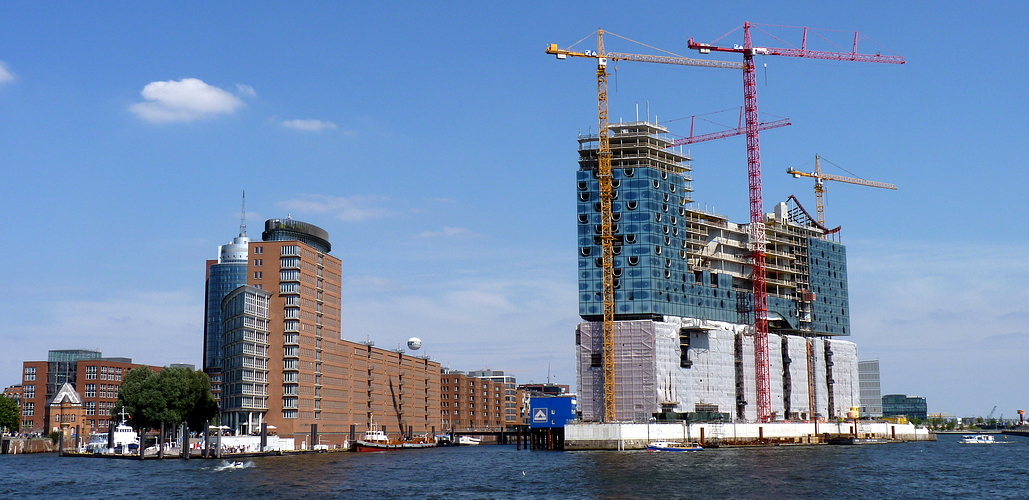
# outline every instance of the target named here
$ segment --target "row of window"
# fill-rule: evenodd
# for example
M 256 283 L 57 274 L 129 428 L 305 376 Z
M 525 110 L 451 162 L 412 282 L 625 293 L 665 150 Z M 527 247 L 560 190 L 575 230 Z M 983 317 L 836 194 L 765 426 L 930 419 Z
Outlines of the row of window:
M 450 407 L 450 403 L 448 401 L 444 401 L 440 403 L 442 407 Z M 483 406 L 482 404 L 482 409 L 486 410 L 490 409 L 488 404 L 484 404 Z M 456 408 L 460 408 L 460 403 L 455 401 L 453 406 Z M 472 404 L 468 406 L 471 408 L 474 408 L 475 406 L 476 405 Z M 499 410 L 500 408 L 498 405 L 497 409 Z
M 113 367 L 101 366 L 99 369 L 99 379 L 104 380 L 109 380 L 120 381 L 122 376 L 122 368 L 118 367 Z M 86 366 L 86 380 L 96 380 L 98 377 L 98 366 Z
M 450 410 L 441 410 L 442 415 L 447 416 L 451 415 Z M 467 411 L 466 414 L 470 417 L 475 417 L 475 411 Z M 453 410 L 452 415 L 456 416 L 460 416 L 459 410 Z M 489 412 L 485 412 L 480 416 L 489 417 Z M 495 417 L 500 418 L 501 414 L 496 412 Z
M 99 398 L 116 398 L 118 391 L 118 385 L 100 384 L 99 387 Z M 87 398 L 94 398 L 98 397 L 98 384 L 85 384 L 85 392 L 84 396 Z
M 24 371 L 24 381 L 36 381 L 36 367 L 26 367 Z

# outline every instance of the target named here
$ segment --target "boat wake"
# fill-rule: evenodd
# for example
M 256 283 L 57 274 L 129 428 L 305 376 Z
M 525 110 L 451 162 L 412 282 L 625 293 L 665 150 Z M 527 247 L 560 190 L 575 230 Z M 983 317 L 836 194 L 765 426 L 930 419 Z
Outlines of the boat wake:
M 253 462 L 233 461 L 235 462 L 227 462 L 222 465 L 213 468 L 212 470 L 216 471 L 233 470 L 238 469 L 242 469 L 254 467 Z

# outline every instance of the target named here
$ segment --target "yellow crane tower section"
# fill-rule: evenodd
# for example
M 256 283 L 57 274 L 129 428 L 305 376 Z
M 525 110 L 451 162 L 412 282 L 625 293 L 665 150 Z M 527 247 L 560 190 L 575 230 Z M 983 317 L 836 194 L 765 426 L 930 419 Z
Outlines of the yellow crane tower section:
M 545 53 L 554 55 L 559 59 L 565 59 L 570 56 L 575 57 L 592 58 L 597 60 L 598 127 L 598 177 L 600 190 L 603 308 L 603 347 L 602 362 L 604 377 L 604 422 L 613 422 L 617 420 L 616 403 L 614 318 L 615 312 L 613 248 L 614 244 L 612 202 L 613 196 L 611 158 L 608 124 L 607 61 L 628 61 L 742 70 L 743 63 L 691 59 L 675 55 L 665 56 L 606 52 L 603 39 L 605 30 L 597 30 L 597 51 L 574 51 L 559 48 L 557 44 L 549 44 Z M 640 43 L 611 33 L 607 33 L 635 43 Z
M 823 181 L 834 181 L 879 188 L 895 190 L 898 189 L 894 184 L 872 181 L 856 178 L 840 176 L 822 173 L 820 167 L 820 156 L 816 154 L 815 159 L 815 172 L 811 173 L 800 172 L 791 168 L 787 170 L 787 173 L 794 176 L 794 178 L 807 177 L 815 179 L 815 186 L 817 218 L 817 222 L 824 227 L 825 224 L 825 204 L 824 195 L 826 191 Z

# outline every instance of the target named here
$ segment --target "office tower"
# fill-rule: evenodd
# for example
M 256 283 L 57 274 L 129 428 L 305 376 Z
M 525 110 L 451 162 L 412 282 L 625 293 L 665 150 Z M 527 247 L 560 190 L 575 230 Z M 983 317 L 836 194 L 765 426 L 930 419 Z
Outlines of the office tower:
M 928 418 L 927 405 L 927 400 L 923 397 L 900 394 L 882 395 L 882 411 L 884 417 L 892 417 L 903 416 L 912 419 L 923 421 Z
M 340 443 L 370 426 L 387 426 L 387 432 L 427 433 L 439 428 L 439 364 L 429 360 L 373 347 L 372 342 L 352 342 L 341 339 L 342 262 L 332 255 L 328 232 L 311 224 L 287 218 L 266 220 L 261 242 L 249 242 L 248 284 L 253 288 L 267 292 L 267 411 L 262 415 L 256 410 L 247 422 L 247 429 L 267 421 L 281 437 L 294 437 L 298 447 Z
M 860 398 L 861 406 L 860 413 L 862 417 L 868 417 L 877 418 L 883 416 L 879 359 L 859 361 L 858 365 L 859 369 L 859 378 Z
M 269 329 L 269 303 L 272 293 L 249 286 L 241 286 L 228 294 L 222 301 L 221 308 L 223 315 L 223 357 L 221 361 L 221 395 L 220 408 L 223 418 L 223 423 L 241 434 L 251 434 L 259 431 L 263 415 L 267 412 Z
M 219 256 L 217 260 L 207 260 L 205 296 L 204 348 L 203 369 L 211 379 L 212 390 L 216 398 L 220 397 L 223 321 L 221 306 L 223 300 L 230 292 L 248 283 L 248 257 L 250 238 L 247 238 L 245 220 L 241 219 L 239 234 L 229 244 L 219 246 Z

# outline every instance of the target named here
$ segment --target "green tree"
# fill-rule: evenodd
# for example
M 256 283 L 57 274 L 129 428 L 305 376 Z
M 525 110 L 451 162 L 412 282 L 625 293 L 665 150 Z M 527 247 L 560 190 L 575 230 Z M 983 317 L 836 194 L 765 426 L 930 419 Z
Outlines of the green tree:
M 112 414 L 117 415 L 123 408 L 131 417 L 131 424 L 134 429 L 144 432 L 150 429 L 158 428 L 163 423 L 175 426 L 187 421 L 190 429 L 197 431 L 202 429 L 205 422 L 216 416 L 218 408 L 210 389 L 210 381 L 205 373 L 184 368 L 167 367 L 157 374 L 145 366 L 130 370 L 120 388 L 118 402 L 112 410 Z
M 154 407 L 164 407 L 164 399 L 156 385 L 156 373 L 145 366 L 141 366 L 131 370 L 127 373 L 119 389 L 117 404 L 111 410 L 111 415 L 119 415 L 123 411 L 128 414 L 130 426 L 138 432 L 144 432 L 153 427 L 155 423 L 159 424 L 159 420 L 154 420 Z
M 192 371 L 189 381 L 189 396 L 192 403 L 185 420 L 190 430 L 197 431 L 204 430 L 206 423 L 214 418 L 218 413 L 218 405 L 211 391 L 210 380 L 207 374 L 201 371 Z
M 20 417 L 18 403 L 12 398 L 0 395 L 0 430 L 6 429 L 10 431 L 15 432 L 20 429 Z

